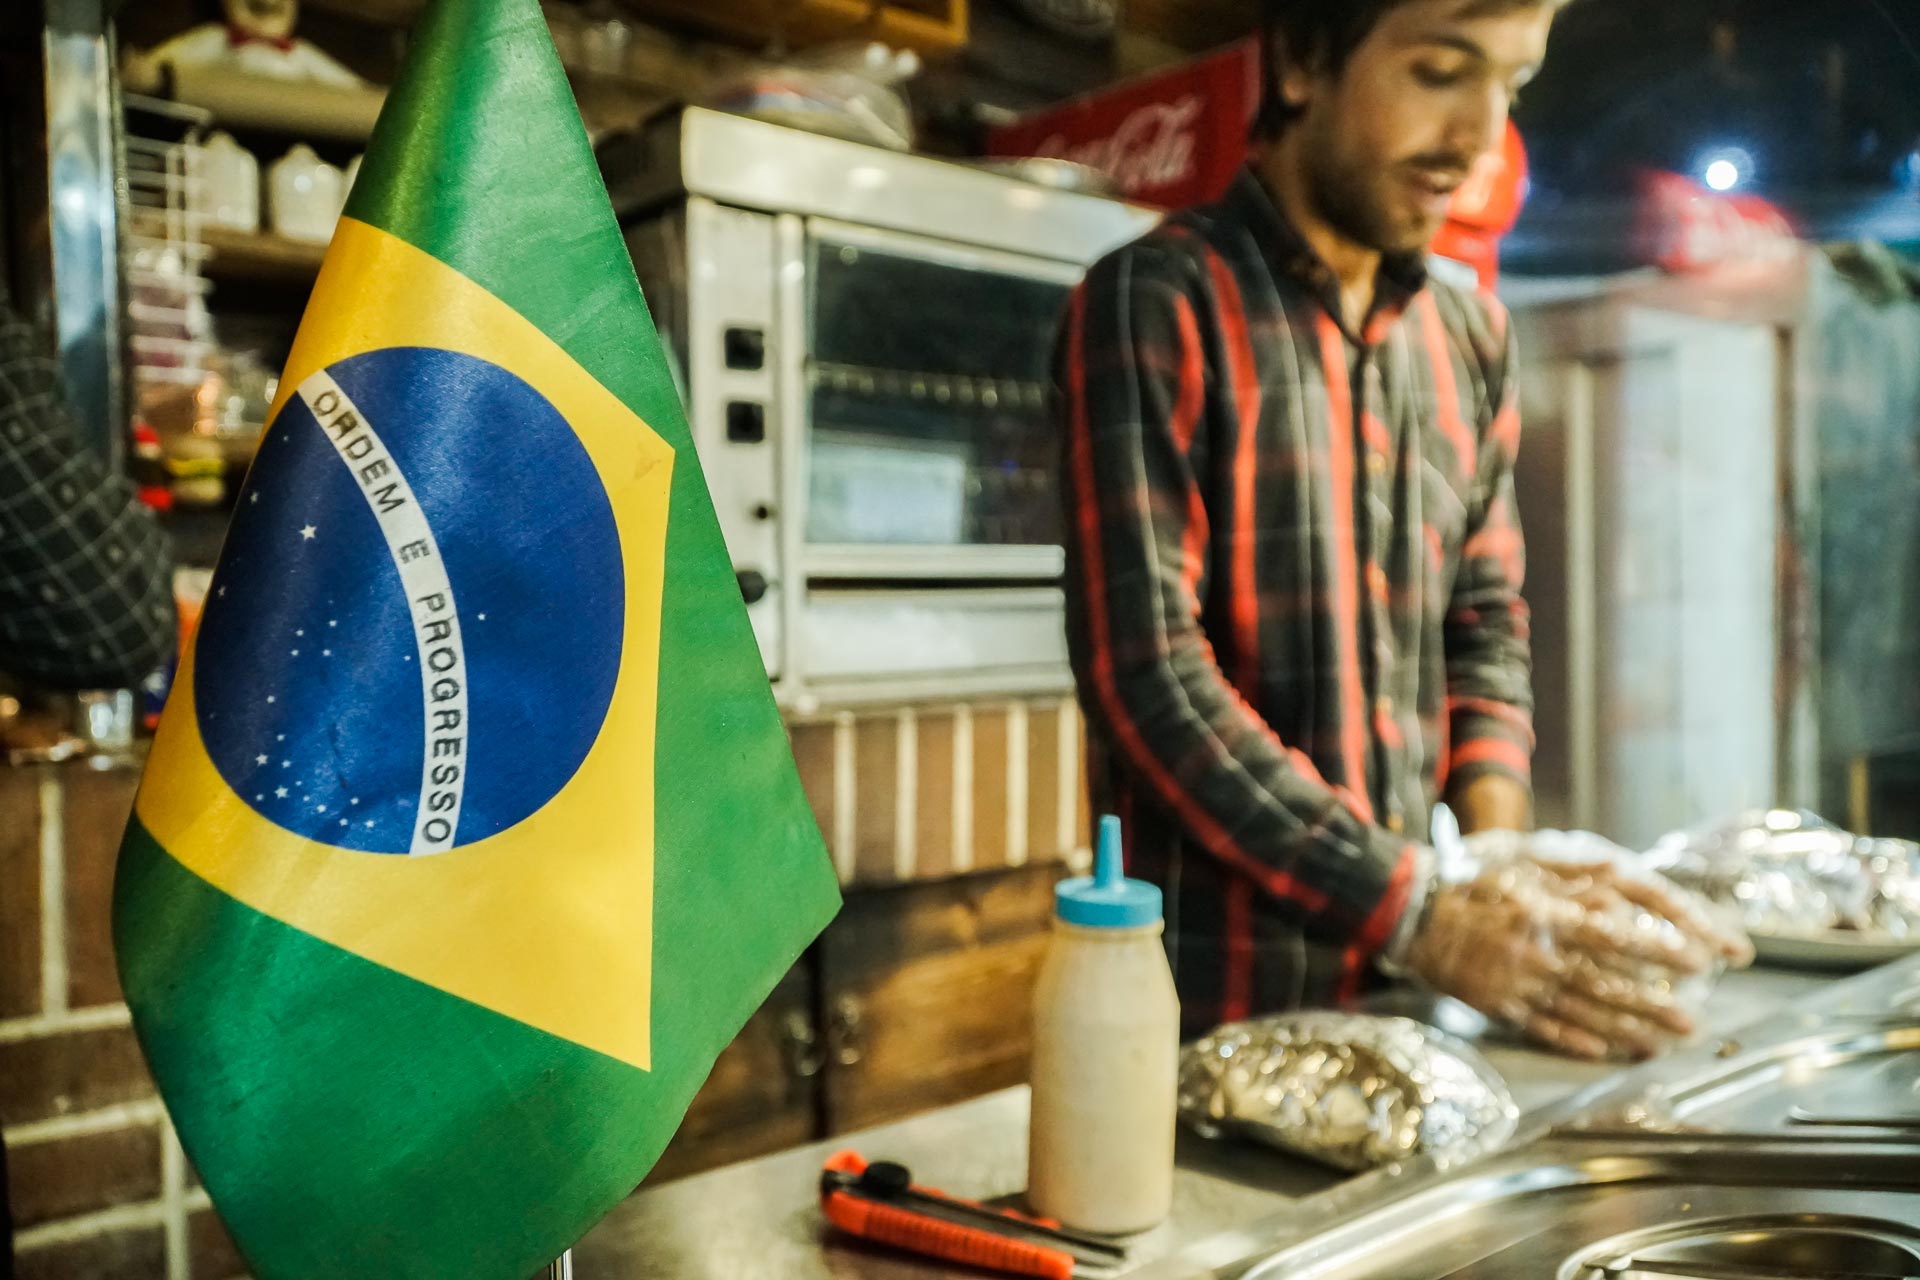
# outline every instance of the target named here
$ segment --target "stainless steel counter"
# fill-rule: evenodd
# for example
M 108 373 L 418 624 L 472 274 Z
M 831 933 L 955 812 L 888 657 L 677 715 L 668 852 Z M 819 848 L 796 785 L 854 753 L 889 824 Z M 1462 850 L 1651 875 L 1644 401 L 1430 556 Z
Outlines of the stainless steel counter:
M 955 1269 L 825 1236 L 814 1189 L 823 1162 L 833 1151 L 852 1147 L 871 1159 L 892 1159 L 910 1166 L 919 1181 L 972 1199 L 1012 1199 L 1025 1187 L 1028 1091 L 1018 1088 L 841 1139 L 710 1172 L 636 1194 L 601 1222 L 574 1251 L 578 1280 L 927 1280 L 959 1274 Z M 1132 1271 L 1194 1275 L 1226 1262 L 1251 1234 L 1282 1225 L 1299 1199 L 1337 1184 L 1341 1176 L 1306 1162 L 1249 1145 L 1201 1140 L 1181 1133 L 1173 1215 L 1169 1222 L 1132 1245 Z M 1608 1080 L 1619 1068 L 1570 1061 L 1511 1044 L 1480 1038 L 1480 1047 L 1506 1077 L 1523 1109 L 1536 1111 Z M 1713 1036 L 1741 1029 L 1833 979 L 1829 975 L 1758 970 L 1725 979 L 1705 1011 L 1702 1035 Z M 1479 1038 L 1473 1014 L 1402 998 L 1379 1002 L 1381 1012 L 1408 1012 Z

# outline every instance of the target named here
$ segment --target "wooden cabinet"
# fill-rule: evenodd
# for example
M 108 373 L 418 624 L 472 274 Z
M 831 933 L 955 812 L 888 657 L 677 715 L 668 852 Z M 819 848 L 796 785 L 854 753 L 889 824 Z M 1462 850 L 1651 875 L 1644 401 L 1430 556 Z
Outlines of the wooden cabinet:
M 815 1025 L 816 990 L 811 957 L 803 957 L 725 1050 L 648 1180 L 653 1183 L 766 1154 L 812 1140 L 818 1133 L 819 1034 Z
M 843 909 L 721 1057 L 651 1180 L 659 1181 L 885 1122 L 1017 1084 L 1027 1077 L 1031 994 L 1051 927 L 1053 885 L 1087 858 L 1088 832 L 1082 722 L 1072 698 L 843 711 L 788 723 L 799 772 L 847 894 Z
M 823 1077 L 825 1122 L 829 1132 L 856 1130 L 1025 1081 L 1029 1054 L 1029 1013 L 1038 966 L 1047 941 L 1057 867 L 1038 867 L 862 893 L 853 897 L 818 947 L 828 1053 Z
M 850 893 L 843 911 L 722 1055 L 649 1182 L 658 1182 L 885 1122 L 1020 1083 L 1027 1078 L 1031 994 L 1049 932 L 1053 885 L 1064 870 L 1056 863 Z

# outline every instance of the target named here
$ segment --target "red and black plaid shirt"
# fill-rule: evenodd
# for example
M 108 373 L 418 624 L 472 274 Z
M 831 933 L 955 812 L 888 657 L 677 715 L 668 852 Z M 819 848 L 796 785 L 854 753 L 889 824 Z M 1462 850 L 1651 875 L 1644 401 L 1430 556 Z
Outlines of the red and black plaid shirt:
M 1523 549 L 1511 482 L 1519 432 L 1512 337 L 1498 302 L 1428 281 L 1417 258 L 1387 262 L 1364 335 L 1342 330 L 1336 282 L 1248 172 L 1217 207 L 1181 216 L 1095 266 L 1072 302 L 1058 357 L 1067 492 L 1069 645 L 1094 738 L 1096 799 L 1125 821 L 1131 870 L 1166 891 L 1168 945 L 1189 1031 L 1247 1015 L 1352 997 L 1428 874 L 1418 847 L 1442 789 L 1490 771 L 1527 782 L 1532 744 L 1528 613 L 1521 596 Z

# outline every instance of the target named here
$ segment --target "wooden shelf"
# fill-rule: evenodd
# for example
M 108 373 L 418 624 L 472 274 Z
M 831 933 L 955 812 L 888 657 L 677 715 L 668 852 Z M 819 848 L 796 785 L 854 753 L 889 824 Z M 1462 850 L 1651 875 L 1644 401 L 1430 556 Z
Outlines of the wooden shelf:
M 620 8 L 633 19 L 644 22 L 664 19 L 733 40 L 761 44 L 778 34 L 793 46 L 854 37 L 874 39 L 928 54 L 950 53 L 967 43 L 969 0 L 616 0 Z M 309 8 L 378 25 L 409 26 L 419 16 L 426 0 L 307 0 Z
M 932 55 L 953 53 L 966 45 L 969 31 L 969 0 L 618 0 L 621 8 L 637 20 L 669 20 L 733 40 L 762 44 L 779 35 L 791 46 L 857 38 L 874 40 Z
M 363 142 L 370 134 L 386 97 L 386 89 L 375 85 L 349 87 L 298 82 L 204 66 L 174 66 L 162 82 L 150 68 L 136 68 L 123 77 L 123 87 L 132 93 L 164 94 L 179 103 L 208 111 L 217 123 L 230 128 L 256 129 L 309 140 L 330 139 Z
M 210 251 L 205 267 L 206 276 L 214 281 L 231 280 L 310 287 L 317 275 L 326 250 L 326 244 L 295 240 L 268 233 L 251 233 L 209 226 L 203 229 L 203 239 Z
M 1122 38 L 1129 41 L 1147 41 L 1165 46 L 1177 56 L 1199 53 L 1252 35 L 1259 20 L 1259 6 L 1252 0 L 1122 0 L 1119 25 Z
M 307 8 L 378 25 L 399 26 L 410 26 L 425 7 L 425 0 L 307 0 Z

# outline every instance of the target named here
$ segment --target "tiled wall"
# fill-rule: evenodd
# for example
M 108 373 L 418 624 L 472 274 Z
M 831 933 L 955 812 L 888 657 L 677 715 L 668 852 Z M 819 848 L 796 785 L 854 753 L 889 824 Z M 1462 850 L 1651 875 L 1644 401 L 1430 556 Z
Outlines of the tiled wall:
M 1090 861 L 1089 821 L 1084 773 L 1083 723 L 1075 701 L 1058 697 L 849 711 L 795 722 L 789 726 L 800 775 L 844 885 L 877 886 L 1055 861 L 1078 865 Z
M 188 1167 L 141 1060 L 115 974 L 109 929 L 113 864 L 138 775 L 134 765 L 81 763 L 0 769 L 0 1125 L 4 1125 L 19 1280 L 231 1280 L 245 1269 Z

